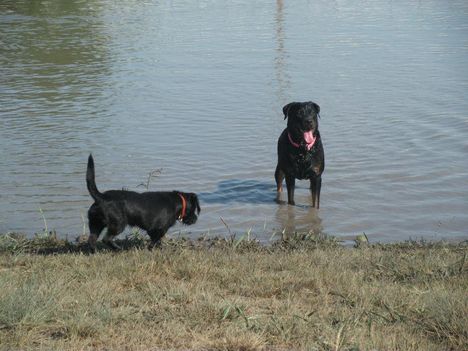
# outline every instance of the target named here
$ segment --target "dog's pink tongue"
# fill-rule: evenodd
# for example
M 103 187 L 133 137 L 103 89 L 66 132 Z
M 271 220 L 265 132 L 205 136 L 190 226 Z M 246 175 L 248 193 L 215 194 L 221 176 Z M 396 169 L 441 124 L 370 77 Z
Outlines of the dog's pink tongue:
M 314 143 L 315 138 L 314 137 L 312 131 L 307 131 L 309 132 L 305 132 L 303 136 L 304 136 L 304 139 L 307 144 L 311 144 Z

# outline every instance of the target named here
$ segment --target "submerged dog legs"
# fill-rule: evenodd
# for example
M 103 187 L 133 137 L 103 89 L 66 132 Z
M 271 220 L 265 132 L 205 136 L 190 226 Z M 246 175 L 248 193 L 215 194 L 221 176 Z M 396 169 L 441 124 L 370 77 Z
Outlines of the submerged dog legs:
M 287 175 L 286 177 L 286 181 L 288 200 L 288 204 L 293 205 L 295 205 L 294 197 L 295 183 L 295 177 L 290 175 Z
M 282 192 L 282 184 L 285 177 L 285 175 L 283 171 L 277 165 L 275 173 L 275 179 L 277 187 L 277 192 L 280 193 Z
M 320 205 L 320 197 L 321 185 L 322 181 L 321 176 L 316 176 L 318 177 L 311 178 L 310 181 L 310 189 L 312 197 L 312 208 L 313 206 L 314 208 L 317 201 L 317 209 L 319 209 Z

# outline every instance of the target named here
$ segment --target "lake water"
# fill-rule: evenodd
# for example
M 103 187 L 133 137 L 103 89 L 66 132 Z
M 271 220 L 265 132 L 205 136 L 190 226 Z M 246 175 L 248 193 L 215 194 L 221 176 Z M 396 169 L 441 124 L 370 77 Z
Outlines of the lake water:
M 99 190 L 126 188 L 143 192 L 150 171 L 161 169 L 161 173 L 149 181 L 149 190 L 188 190 L 199 193 L 202 211 L 197 225 L 186 227 L 179 224 L 170 230 L 170 236 L 196 237 L 200 235 L 250 235 L 267 242 L 283 231 L 322 231 L 347 241 L 364 232 L 373 243 L 425 238 L 429 240 L 468 240 L 468 4 L 467 0 L 285 1 L 114 1 L 106 0 L 4 1 L 0 5 L 0 232 L 23 232 L 31 235 L 46 227 L 70 238 L 82 233 L 91 199 L 85 187 L 85 170 L 88 153 L 94 153 Z M 312 210 L 307 180 L 297 182 L 295 207 L 275 203 L 276 140 L 286 124 L 281 109 L 287 102 L 313 100 L 321 106 L 320 126 L 326 157 L 320 211 Z

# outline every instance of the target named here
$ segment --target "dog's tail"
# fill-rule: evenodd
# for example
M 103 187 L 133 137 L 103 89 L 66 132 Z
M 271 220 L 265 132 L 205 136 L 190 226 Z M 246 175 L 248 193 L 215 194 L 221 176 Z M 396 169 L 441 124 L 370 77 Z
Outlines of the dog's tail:
M 103 195 L 99 191 L 97 188 L 95 181 L 95 174 L 94 161 L 92 155 L 93 154 L 90 154 L 88 160 L 87 168 L 86 177 L 87 188 L 92 198 L 96 201 L 98 201 L 103 199 Z

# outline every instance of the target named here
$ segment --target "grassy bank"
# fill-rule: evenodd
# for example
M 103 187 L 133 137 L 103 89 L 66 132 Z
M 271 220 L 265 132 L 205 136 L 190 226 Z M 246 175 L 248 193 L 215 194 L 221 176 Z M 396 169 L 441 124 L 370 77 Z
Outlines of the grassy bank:
M 332 239 L 299 235 L 268 247 L 262 246 L 251 240 L 215 239 L 194 241 L 165 240 L 162 249 L 150 252 L 144 249 L 144 240 L 138 236 L 120 243 L 127 249 L 117 253 L 102 251 L 94 255 L 88 255 L 83 244 L 74 244 L 47 237 L 31 240 L 9 235 L 0 237 L 0 349 L 51 349 L 70 350 L 91 349 L 114 350 L 198 349 L 235 350 L 302 349 L 319 350 L 468 350 L 468 248 L 466 244 L 407 243 L 387 245 L 362 245 L 358 248 L 345 248 Z

